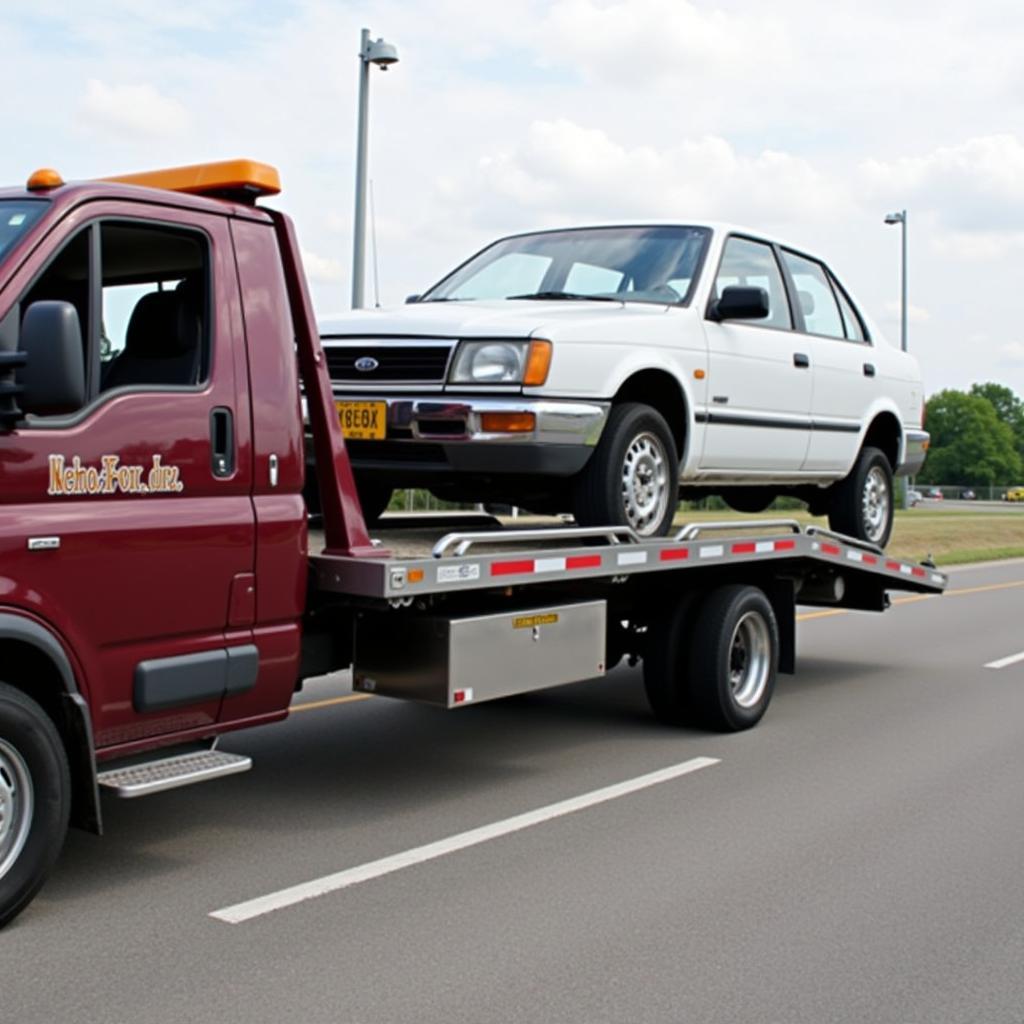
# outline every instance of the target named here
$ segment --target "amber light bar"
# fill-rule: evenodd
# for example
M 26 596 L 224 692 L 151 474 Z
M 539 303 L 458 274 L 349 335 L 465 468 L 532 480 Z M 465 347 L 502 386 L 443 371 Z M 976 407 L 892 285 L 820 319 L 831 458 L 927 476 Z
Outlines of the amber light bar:
M 254 199 L 258 197 L 278 194 L 281 190 L 279 173 L 273 166 L 246 159 L 232 160 L 170 168 L 108 177 L 99 180 L 199 195 Z

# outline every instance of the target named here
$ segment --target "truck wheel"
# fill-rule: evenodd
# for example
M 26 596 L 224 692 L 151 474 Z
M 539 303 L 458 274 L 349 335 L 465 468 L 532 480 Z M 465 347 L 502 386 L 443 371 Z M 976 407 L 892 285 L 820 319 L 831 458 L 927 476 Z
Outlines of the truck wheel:
M 829 512 L 829 526 L 835 531 L 876 545 L 882 549 L 887 544 L 892 531 L 894 508 L 892 470 L 884 453 L 876 448 L 868 446 L 863 448 L 850 474 L 834 486 Z
M 693 627 L 694 642 L 689 647 L 689 691 L 694 711 L 699 723 L 722 732 L 740 731 L 754 726 L 764 714 L 771 699 L 776 679 L 779 651 L 778 625 L 769 600 L 758 587 L 733 583 L 713 591 L 700 609 Z
M 0 683 L 0 927 L 4 926 L 26 907 L 41 887 L 57 858 L 67 831 L 70 806 L 70 778 L 66 754 L 59 735 L 51 720 L 36 702 L 10 686 Z
M 597 447 L 576 481 L 574 500 L 575 521 L 583 526 L 627 525 L 644 537 L 663 536 L 669 532 L 678 502 L 678 458 L 673 437 L 662 415 L 649 406 L 637 402 L 613 406 Z
M 691 618 L 694 602 L 693 595 L 685 595 L 666 611 L 648 624 L 647 644 L 643 659 L 643 677 L 646 694 L 654 717 L 665 724 L 677 726 L 685 724 L 693 719 L 691 695 L 688 686 L 688 659 L 693 627 Z

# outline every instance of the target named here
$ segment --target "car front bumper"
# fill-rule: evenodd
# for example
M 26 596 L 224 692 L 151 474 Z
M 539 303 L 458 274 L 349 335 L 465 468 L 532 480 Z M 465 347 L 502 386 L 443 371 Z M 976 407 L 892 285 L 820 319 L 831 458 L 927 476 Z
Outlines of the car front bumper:
M 347 445 L 355 468 L 378 470 L 393 469 L 421 474 L 452 472 L 480 475 L 535 474 L 554 476 L 573 476 L 586 464 L 603 431 L 611 403 L 562 399 L 538 399 L 519 396 L 380 396 L 369 394 L 335 394 L 335 401 L 385 402 L 387 435 L 385 440 L 347 440 Z M 530 414 L 533 418 L 533 430 L 516 431 L 485 430 L 484 416 L 492 414 Z

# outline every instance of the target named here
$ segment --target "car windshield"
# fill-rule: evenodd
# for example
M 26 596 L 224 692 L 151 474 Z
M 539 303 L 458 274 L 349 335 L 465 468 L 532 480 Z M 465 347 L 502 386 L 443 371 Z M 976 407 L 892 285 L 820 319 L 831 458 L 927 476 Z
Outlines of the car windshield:
M 689 301 L 707 244 L 709 229 L 689 226 L 640 226 L 574 229 L 522 235 L 498 241 L 469 260 L 425 294 L 420 301 L 454 301 L 512 299 L 612 300 L 682 305 Z
M 0 258 L 4 257 L 20 238 L 42 214 L 46 206 L 47 200 L 19 199 L 15 200 L 0 200 Z

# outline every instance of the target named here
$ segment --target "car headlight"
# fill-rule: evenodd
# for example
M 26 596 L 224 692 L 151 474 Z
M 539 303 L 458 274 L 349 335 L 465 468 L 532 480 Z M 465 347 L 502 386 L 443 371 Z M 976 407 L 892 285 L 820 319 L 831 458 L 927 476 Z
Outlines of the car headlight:
M 547 341 L 463 341 L 460 346 L 449 377 L 451 383 L 514 384 L 541 385 L 545 382 L 550 362 L 552 344 Z

